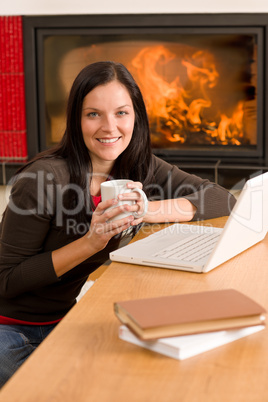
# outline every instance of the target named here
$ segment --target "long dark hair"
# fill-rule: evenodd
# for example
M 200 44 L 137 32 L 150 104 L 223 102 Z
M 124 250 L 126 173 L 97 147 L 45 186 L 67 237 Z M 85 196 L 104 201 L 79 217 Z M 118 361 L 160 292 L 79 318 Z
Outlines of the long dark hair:
M 92 172 L 92 165 L 90 155 L 84 141 L 81 126 L 81 118 L 83 101 L 86 95 L 99 85 L 103 85 L 116 80 L 125 86 L 132 100 L 135 114 L 135 120 L 132 138 L 128 146 L 115 162 L 112 174 L 114 178 L 125 178 L 142 182 L 145 189 L 151 181 L 153 176 L 151 147 L 148 118 L 142 94 L 137 84 L 131 74 L 124 65 L 110 61 L 101 61 L 89 65 L 82 69 L 74 81 L 70 91 L 67 107 L 66 128 L 63 136 L 61 140 L 56 146 L 37 155 L 28 163 L 31 163 L 42 158 L 49 158 L 60 157 L 66 159 L 70 175 L 70 183 L 74 183 L 82 189 L 86 197 L 90 197 L 88 178 Z M 67 203 L 70 207 L 74 207 L 75 201 L 74 196 L 68 197 Z M 79 220 L 86 221 L 85 210 Z

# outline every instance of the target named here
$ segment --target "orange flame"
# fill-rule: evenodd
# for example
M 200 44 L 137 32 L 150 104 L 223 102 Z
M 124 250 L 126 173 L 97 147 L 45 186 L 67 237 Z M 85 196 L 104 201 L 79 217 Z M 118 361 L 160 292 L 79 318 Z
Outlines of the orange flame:
M 225 115 L 221 115 L 221 120 L 218 127 L 218 134 L 220 139 L 223 144 L 227 144 L 229 142 L 228 139 L 231 139 L 231 143 L 234 145 L 241 145 L 241 143 L 238 139 L 242 137 L 243 137 L 243 118 L 244 114 L 243 107 L 244 107 L 243 102 L 239 102 L 238 105 L 231 118 L 229 118 Z
M 139 54 L 132 60 L 132 66 L 136 69 L 138 78 L 141 83 L 145 97 L 149 114 L 151 113 L 159 117 L 169 118 L 169 114 L 167 104 L 168 101 L 176 101 L 179 95 L 180 90 L 183 90 L 179 82 L 179 77 L 170 83 L 164 80 L 162 76 L 156 72 L 156 65 L 159 61 L 161 65 L 165 65 L 175 57 L 170 51 L 163 46 L 159 46 L 152 48 L 148 47 L 141 50 Z
M 240 145 L 243 134 L 243 102 L 239 102 L 231 117 L 220 111 L 216 112 L 220 119 L 216 118 L 211 121 L 205 118 L 204 110 L 213 107 L 213 103 L 208 94 L 210 89 L 217 86 L 219 75 L 212 55 L 208 52 L 198 51 L 181 59 L 180 64 L 176 55 L 162 45 L 143 48 L 131 63 L 143 93 L 150 121 L 156 132 L 153 141 L 159 142 L 159 132 L 163 134 L 167 141 L 181 143 L 188 141 L 191 135 L 204 135 L 213 143 Z M 169 68 L 171 64 L 173 68 L 172 75 Z M 170 81 L 166 79 L 170 77 L 174 77 Z

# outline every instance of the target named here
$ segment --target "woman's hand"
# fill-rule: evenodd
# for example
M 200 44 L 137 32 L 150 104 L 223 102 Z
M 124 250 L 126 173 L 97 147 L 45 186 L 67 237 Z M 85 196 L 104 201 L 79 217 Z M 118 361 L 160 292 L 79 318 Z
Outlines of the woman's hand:
M 61 248 L 52 252 L 52 258 L 55 271 L 58 277 L 61 276 L 88 258 L 105 248 L 110 239 L 114 236 L 121 233 L 126 230 L 131 226 L 137 225 L 143 221 L 143 218 L 136 218 L 131 214 L 125 218 L 109 221 L 125 211 L 129 213 L 139 211 L 139 194 L 136 192 L 126 194 L 129 199 L 138 201 L 138 203 L 133 205 L 124 204 L 122 205 L 118 205 L 119 199 L 112 199 L 99 203 L 93 214 L 89 230 L 84 236 Z M 132 188 L 140 188 L 141 184 L 136 182 Z
M 130 205 L 128 211 L 135 213 L 136 218 L 134 224 L 136 225 L 142 222 L 143 221 L 142 217 L 136 216 L 143 213 L 144 209 L 144 202 L 142 197 L 141 194 L 136 191 L 132 191 L 134 192 L 130 192 L 124 193 L 119 195 L 118 198 L 121 202 L 126 201 L 132 201 L 134 205 Z M 133 189 L 137 188 L 141 190 L 142 190 L 142 183 L 138 182 L 131 182 L 127 183 L 127 189 Z
M 126 212 L 131 212 L 131 206 L 126 204 L 118 206 L 117 207 L 118 201 L 117 199 L 112 199 L 99 203 L 96 209 L 93 214 L 89 230 L 85 237 L 87 239 L 90 241 L 90 247 L 95 248 L 97 252 L 103 249 L 107 244 L 112 237 L 122 232 L 127 229 L 133 224 L 137 224 L 133 215 L 130 215 L 124 218 L 111 221 L 110 220 L 114 218 L 120 214 Z
M 82 237 L 59 249 L 52 251 L 52 259 L 55 271 L 58 277 L 61 276 L 88 258 L 105 248 L 105 247 L 111 238 L 127 229 L 132 225 L 135 224 L 135 219 L 132 214 L 124 218 L 110 222 L 108 221 L 121 213 L 129 210 L 129 205 L 125 205 L 117 206 L 118 200 L 107 200 L 107 201 L 99 203 L 92 216 L 91 224 L 88 232 Z M 106 210 L 111 207 L 115 207 L 108 210 Z

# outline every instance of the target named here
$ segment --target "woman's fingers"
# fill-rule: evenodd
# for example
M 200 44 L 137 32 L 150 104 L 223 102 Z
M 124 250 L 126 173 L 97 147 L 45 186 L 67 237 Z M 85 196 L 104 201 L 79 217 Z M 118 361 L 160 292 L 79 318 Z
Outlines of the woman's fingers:
M 129 214 L 133 214 L 136 216 L 129 215 L 133 217 L 130 218 L 133 225 L 137 224 L 136 222 L 140 223 L 141 221 L 137 214 L 142 214 L 144 207 L 143 199 L 139 192 L 133 191 L 134 192 L 125 193 L 118 196 L 118 199 L 112 199 L 99 203 L 96 209 L 93 214 L 92 223 L 101 224 L 105 224 L 112 220 L 114 222 L 118 222 L 120 226 L 125 224 L 121 219 L 117 219 L 117 216 L 123 213 Z M 111 230 L 119 230 L 114 228 Z M 121 205 L 116 205 L 120 202 Z M 103 228 L 98 230 L 104 230 Z
M 143 187 L 142 183 L 140 182 L 131 182 L 127 183 L 127 188 L 131 189 L 134 188 L 138 188 L 142 189 Z
M 117 203 L 118 205 L 118 199 L 110 199 L 99 203 L 94 212 L 94 214 L 98 215 L 102 215 L 104 213 L 106 209 L 112 207 L 112 206 L 116 206 Z

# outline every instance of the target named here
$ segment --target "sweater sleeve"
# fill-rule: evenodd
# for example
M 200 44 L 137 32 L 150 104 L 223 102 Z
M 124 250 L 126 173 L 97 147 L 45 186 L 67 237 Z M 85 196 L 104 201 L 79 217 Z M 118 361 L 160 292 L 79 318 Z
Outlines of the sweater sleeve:
M 184 197 L 189 200 L 197 209 L 193 221 L 209 219 L 229 215 L 236 202 L 235 197 L 223 187 L 206 179 L 203 179 L 195 175 L 187 173 L 175 166 L 163 161 L 156 157 L 154 157 L 155 171 L 155 180 L 159 188 L 162 192 L 162 198 L 167 199 Z
M 15 297 L 22 293 L 51 284 L 58 281 L 52 262 L 51 251 L 43 251 L 43 244 L 49 232 L 51 224 L 53 207 L 46 191 L 49 187 L 46 182 L 47 176 L 43 170 L 35 171 L 31 167 L 13 186 L 8 205 L 3 216 L 0 228 L 0 296 L 7 298 Z

